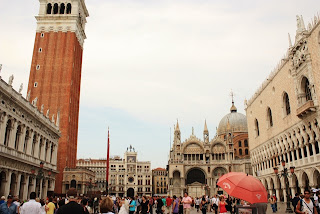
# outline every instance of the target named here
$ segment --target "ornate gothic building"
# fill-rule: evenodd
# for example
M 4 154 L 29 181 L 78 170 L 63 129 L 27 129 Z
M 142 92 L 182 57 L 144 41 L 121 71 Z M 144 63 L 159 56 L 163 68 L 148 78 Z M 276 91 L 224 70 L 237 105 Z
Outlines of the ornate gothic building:
M 219 124 L 216 136 L 212 139 L 210 139 L 206 122 L 205 122 L 202 140 L 198 138 L 192 133 L 189 138 L 182 142 L 178 121 L 175 128 L 173 145 L 171 151 L 168 165 L 169 187 L 168 188 L 170 195 L 182 196 L 184 191 L 188 191 L 191 196 L 213 195 L 222 190 L 215 186 L 220 176 L 232 171 L 243 172 L 251 174 L 251 168 L 249 155 L 247 123 L 246 116 L 237 112 L 237 109 L 232 102 L 230 113 L 223 117 Z
M 247 117 L 249 132 L 249 138 L 252 164 L 254 173 L 262 182 L 270 194 L 276 194 L 279 199 L 286 200 L 286 182 L 289 186 L 289 194 L 302 193 L 305 188 L 320 188 L 320 158 L 319 145 L 320 127 L 319 123 L 320 119 L 319 103 L 320 97 L 320 27 L 319 16 L 315 16 L 311 23 L 306 28 L 302 16 L 297 16 L 297 27 L 295 41 L 293 45 L 289 35 L 289 47 L 286 54 L 277 67 L 270 75 L 260 88 L 247 103 Z M 295 167 L 295 173 L 288 179 L 277 177 L 273 168 L 279 167 L 279 171 L 283 169 L 280 163 L 284 161 L 286 168 Z

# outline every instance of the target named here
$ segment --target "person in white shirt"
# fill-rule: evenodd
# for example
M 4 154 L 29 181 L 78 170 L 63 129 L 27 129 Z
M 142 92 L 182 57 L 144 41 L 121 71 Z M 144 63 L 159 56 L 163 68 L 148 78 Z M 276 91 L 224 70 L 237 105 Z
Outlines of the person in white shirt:
M 216 194 L 212 199 L 211 201 L 212 207 L 215 211 L 215 214 L 219 213 L 218 212 L 218 209 L 219 199 Z
M 36 195 L 36 193 L 35 192 L 31 192 L 30 195 L 30 200 L 22 205 L 20 209 L 20 214 L 40 214 L 41 212 L 41 204 L 35 201 Z

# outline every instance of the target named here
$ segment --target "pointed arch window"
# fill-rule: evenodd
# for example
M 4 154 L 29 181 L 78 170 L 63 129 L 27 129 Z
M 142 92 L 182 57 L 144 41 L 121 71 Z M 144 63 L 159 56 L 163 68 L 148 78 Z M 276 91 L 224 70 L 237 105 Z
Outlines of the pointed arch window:
M 291 113 L 290 102 L 288 94 L 285 92 L 283 98 L 283 100 L 285 108 L 285 115 L 289 115 Z
M 69 2 L 67 5 L 66 14 L 71 14 L 71 4 Z
M 239 155 L 242 155 L 242 149 L 239 149 Z
M 60 6 L 60 11 L 59 12 L 60 14 L 64 14 L 65 10 L 65 5 L 63 2 Z
M 268 107 L 267 112 L 267 116 L 269 127 L 273 127 L 273 121 L 272 112 L 270 107 Z
M 259 127 L 259 123 L 257 119 L 255 119 L 255 124 L 256 136 L 258 137 L 260 134 Z
M 6 127 L 4 141 L 4 145 L 8 146 L 10 138 L 10 134 L 12 129 L 11 125 L 12 127 L 12 123 L 10 119 L 7 121 Z
M 301 88 L 305 91 L 303 91 L 305 94 L 306 101 L 312 100 L 312 93 L 310 88 L 310 84 L 308 78 L 304 77 L 302 80 L 302 87 L 304 88 Z

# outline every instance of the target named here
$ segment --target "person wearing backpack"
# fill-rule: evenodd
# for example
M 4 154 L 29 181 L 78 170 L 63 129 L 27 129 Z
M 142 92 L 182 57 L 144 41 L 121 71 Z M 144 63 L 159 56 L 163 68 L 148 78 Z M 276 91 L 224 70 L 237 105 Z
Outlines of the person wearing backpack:
M 310 198 L 311 194 L 310 195 L 310 190 L 305 190 L 304 193 L 304 198 L 299 200 L 297 205 L 296 208 L 295 212 L 299 214 L 318 214 L 316 207 L 313 200 Z

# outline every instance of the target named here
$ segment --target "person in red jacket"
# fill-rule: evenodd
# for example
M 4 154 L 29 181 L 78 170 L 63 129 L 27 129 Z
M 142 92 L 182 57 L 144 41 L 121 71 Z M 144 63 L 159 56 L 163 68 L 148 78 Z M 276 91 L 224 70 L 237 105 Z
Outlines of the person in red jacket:
M 166 208 L 167 214 L 171 214 L 172 208 L 172 200 L 169 195 L 166 199 Z

